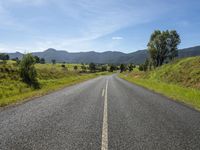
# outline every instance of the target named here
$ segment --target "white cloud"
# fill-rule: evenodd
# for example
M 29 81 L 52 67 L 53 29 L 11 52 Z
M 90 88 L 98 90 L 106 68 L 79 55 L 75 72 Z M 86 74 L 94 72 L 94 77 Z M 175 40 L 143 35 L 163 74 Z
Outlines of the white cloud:
M 111 40 L 122 40 L 124 38 L 120 36 L 116 36 L 111 38 L 113 39 Z
M 140 1 L 136 0 L 125 1 L 119 0 L 2 0 L 3 3 L 0 2 L 0 18 L 5 18 L 0 20 L 0 28 L 7 28 L 11 30 L 23 31 L 24 32 L 19 34 L 27 34 L 36 36 L 39 38 L 32 37 L 32 41 L 28 44 L 22 41 L 18 44 L 9 43 L 8 46 L 4 45 L 4 48 L 10 49 L 14 49 L 17 47 L 22 47 L 35 50 L 41 50 L 50 47 L 54 47 L 60 49 L 69 49 L 70 51 L 77 50 L 89 49 L 94 48 L 93 41 L 101 37 L 103 37 L 114 32 L 127 27 L 132 26 L 151 21 L 161 14 L 166 11 L 167 7 L 166 2 L 162 2 L 157 0 L 152 0 L 150 3 L 149 0 L 144 0 Z M 56 11 L 55 12 L 55 16 L 49 16 L 49 18 L 53 20 L 53 22 L 62 22 L 67 19 L 69 24 L 73 19 L 74 25 L 78 25 L 79 34 L 75 36 L 74 35 L 68 35 L 68 29 L 63 27 L 63 34 L 56 36 L 53 33 L 47 36 L 42 35 L 43 31 L 41 30 L 39 26 L 35 27 L 36 24 L 40 24 L 40 16 L 36 16 L 27 20 L 19 21 L 24 16 L 17 16 L 13 17 L 12 11 L 10 13 L 8 8 L 14 7 L 22 12 L 21 6 L 40 6 L 46 8 L 41 13 L 45 13 L 47 7 L 49 6 L 43 4 L 52 4 L 52 5 Z M 124 37 L 112 37 L 113 40 L 122 40 Z M 69 37 L 63 37 L 63 35 L 67 35 Z M 31 20 L 31 24 L 27 22 Z M 59 14 L 56 13 L 59 9 Z M 15 45 L 11 48 L 10 45 Z M 157 9 L 158 5 L 160 9 Z M 23 13 L 29 13 L 28 11 Z M 51 24 L 47 25 L 51 27 Z M 20 8 L 17 8 L 16 5 Z M 48 31 L 51 33 L 51 30 Z M 4 11 L 6 10 L 6 14 Z

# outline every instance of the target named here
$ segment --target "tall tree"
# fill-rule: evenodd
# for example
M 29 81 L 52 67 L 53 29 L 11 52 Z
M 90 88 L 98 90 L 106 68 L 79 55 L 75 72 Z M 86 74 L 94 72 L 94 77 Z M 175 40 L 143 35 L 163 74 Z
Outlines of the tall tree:
M 91 72 L 95 72 L 96 68 L 96 65 L 94 63 L 90 63 L 89 65 L 89 69 Z
M 126 66 L 123 64 L 121 64 L 120 67 L 120 72 L 122 72 L 126 70 Z
M 152 62 L 155 67 L 160 66 L 163 64 L 166 59 L 170 59 L 171 60 L 177 56 L 178 54 L 177 47 L 180 43 L 180 38 L 178 34 L 175 30 L 169 31 L 168 30 L 164 31 L 157 30 L 153 32 L 150 38 L 150 40 L 148 44 L 148 48 Z

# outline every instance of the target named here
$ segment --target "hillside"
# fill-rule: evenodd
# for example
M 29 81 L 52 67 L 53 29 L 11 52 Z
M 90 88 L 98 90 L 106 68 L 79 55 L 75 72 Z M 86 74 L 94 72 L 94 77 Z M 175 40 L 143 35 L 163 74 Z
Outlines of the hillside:
M 183 102 L 192 106 L 198 109 L 200 109 L 200 56 L 196 57 L 183 58 L 171 63 L 167 64 L 164 65 L 152 71 L 143 72 L 141 71 L 136 70 L 130 73 L 126 72 L 124 74 L 120 74 L 120 77 L 126 80 L 134 83 L 149 89 L 178 101 Z
M 188 87 L 200 89 L 200 58 L 199 56 L 197 57 L 190 57 L 178 60 L 174 62 L 164 65 L 161 67 L 149 73 L 146 77 L 146 78 L 159 80 L 164 82 L 177 84 L 186 87 Z
M 67 86 L 86 80 L 102 75 L 107 74 L 107 72 L 89 73 L 79 73 L 80 69 L 80 65 L 76 65 L 78 66 L 78 70 L 76 71 L 73 69 L 76 64 L 66 64 L 65 67 L 62 67 L 61 64 L 36 64 L 35 67 L 37 71 L 37 78 L 40 84 L 40 89 L 34 89 L 29 86 L 23 82 L 20 76 L 19 71 L 19 65 L 14 61 L 8 61 L 7 64 L 0 64 L 0 107 L 3 106 L 20 101 L 25 99 L 43 95 L 47 93 L 61 88 Z
M 148 51 L 146 50 L 139 50 L 135 52 L 126 54 L 126 53 L 119 52 L 115 51 L 97 52 L 93 51 L 87 52 L 83 52 L 71 53 L 64 50 L 58 50 L 51 48 L 48 49 L 42 52 L 33 52 L 32 54 L 40 57 L 45 59 L 47 62 L 51 62 L 52 59 L 54 59 L 58 62 L 77 63 L 89 63 L 91 62 L 103 64 L 106 63 L 115 64 L 126 63 L 130 63 L 139 64 L 144 63 L 145 60 L 148 56 Z M 195 56 L 200 56 L 200 46 L 196 46 L 196 47 L 181 49 L 177 52 L 179 53 L 179 58 Z M 16 57 L 21 58 L 23 54 L 18 52 L 14 53 L 8 53 L 11 59 Z

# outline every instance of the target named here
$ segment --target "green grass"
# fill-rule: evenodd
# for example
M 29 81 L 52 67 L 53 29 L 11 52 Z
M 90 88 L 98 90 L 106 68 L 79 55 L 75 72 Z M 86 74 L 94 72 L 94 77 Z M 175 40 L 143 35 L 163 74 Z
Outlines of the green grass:
M 36 90 L 30 87 L 26 84 L 22 82 L 20 77 L 19 76 L 18 68 L 16 64 L 14 62 L 10 61 L 5 65 L 0 64 L 0 69 L 4 69 L 0 71 L 0 107 L 5 106 L 14 103 L 18 102 L 35 97 L 41 96 L 53 91 L 84 81 L 93 78 L 97 77 L 97 76 L 109 74 L 108 72 L 90 73 L 88 73 L 82 74 L 77 71 L 73 71 L 73 68 L 74 64 L 67 64 L 68 68 L 71 68 L 67 70 L 63 68 L 62 68 L 60 64 L 54 64 L 56 65 L 48 64 L 38 64 L 36 65 L 36 69 L 38 74 L 38 78 L 41 88 Z
M 146 73 L 142 72 L 138 72 L 138 71 L 130 73 L 125 73 L 118 75 L 122 78 L 126 80 L 147 88 L 156 92 L 164 95 L 178 101 L 183 102 L 195 108 L 200 109 L 200 89 L 199 91 L 200 77 L 199 73 L 200 69 L 200 57 L 193 57 L 189 58 L 178 60 L 174 62 L 163 66 L 152 71 Z

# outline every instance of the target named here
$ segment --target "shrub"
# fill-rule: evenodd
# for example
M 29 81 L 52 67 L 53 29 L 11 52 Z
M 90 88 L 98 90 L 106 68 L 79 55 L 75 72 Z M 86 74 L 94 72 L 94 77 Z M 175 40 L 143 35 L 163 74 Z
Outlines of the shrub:
M 20 63 L 20 75 L 23 81 L 24 82 L 33 87 L 34 88 L 39 88 L 39 84 L 36 77 L 37 77 L 37 73 L 35 67 L 34 68 L 35 61 L 34 57 L 30 54 L 25 54 L 27 55 L 24 55 Z

